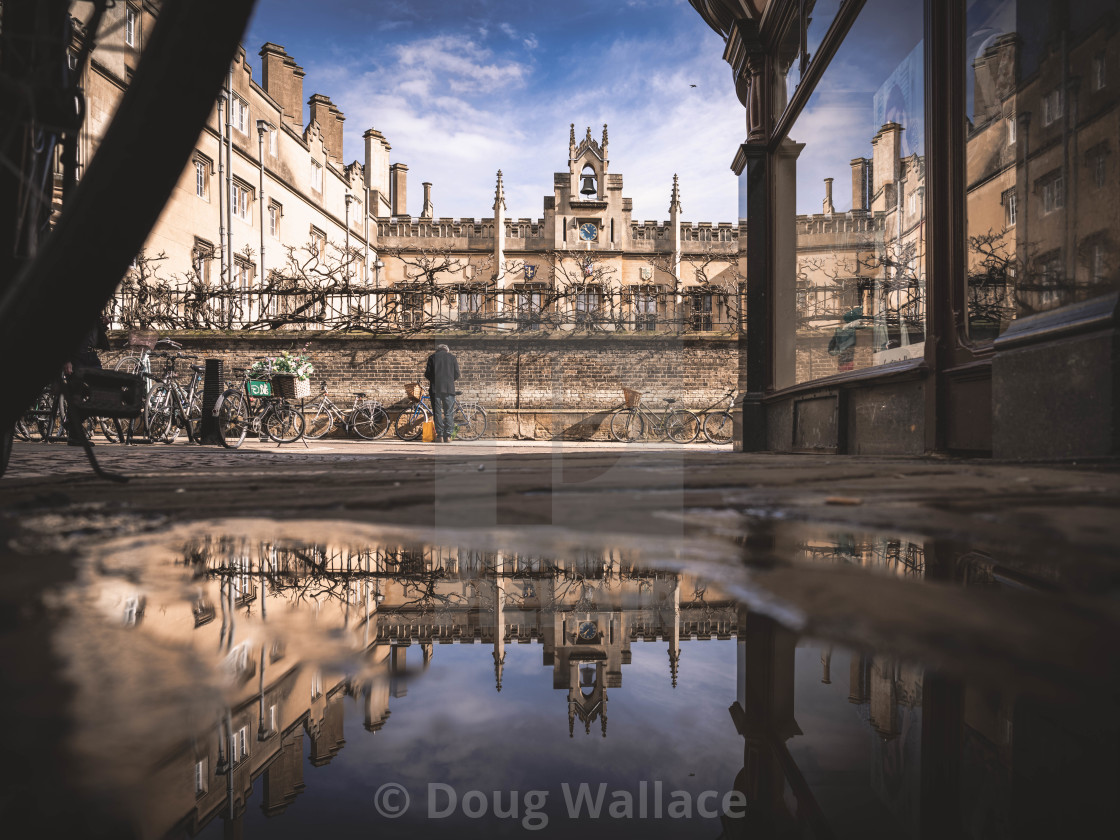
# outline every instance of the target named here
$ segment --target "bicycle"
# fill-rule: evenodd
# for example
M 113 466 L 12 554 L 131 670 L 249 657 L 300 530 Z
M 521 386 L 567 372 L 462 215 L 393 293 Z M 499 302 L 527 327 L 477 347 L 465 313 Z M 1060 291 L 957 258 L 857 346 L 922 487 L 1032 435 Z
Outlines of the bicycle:
M 213 410 L 218 422 L 218 431 L 224 447 L 235 449 L 240 447 L 250 431 L 256 434 L 263 434 L 278 444 L 297 442 L 304 436 L 305 420 L 300 410 L 282 397 L 274 396 L 271 381 L 252 379 L 249 374 L 246 369 L 241 387 L 230 387 L 220 395 Z
M 191 375 L 188 385 L 184 387 L 176 378 L 176 361 L 182 358 L 198 358 L 182 354 L 171 356 L 163 374 L 159 376 L 147 372 L 143 373 L 145 380 L 154 384 L 146 399 L 145 414 L 148 439 L 154 443 L 158 441 L 173 443 L 178 437 L 180 431 L 186 429 L 189 442 L 199 442 L 200 438 L 202 414 L 202 397 L 200 387 L 203 379 L 204 367 L 200 365 L 190 365 Z
M 67 403 L 65 395 L 64 380 L 60 378 L 42 390 L 38 398 L 15 423 L 14 436 L 23 441 L 55 442 L 67 439 Z M 119 442 L 123 435 L 121 421 L 117 419 L 96 418 L 85 416 L 81 424 L 87 440 L 91 441 L 98 430 L 110 443 Z
M 384 436 L 390 425 L 390 418 L 380 403 L 367 399 L 367 393 L 360 392 L 355 395 L 353 404 L 348 413 L 343 412 L 330 398 L 327 393 L 327 384 L 324 380 L 321 385 L 320 395 L 317 400 L 303 406 L 303 413 L 305 421 L 305 437 L 312 439 L 320 439 L 332 431 L 336 422 L 341 423 L 348 434 L 352 431 L 360 437 L 369 440 L 375 440 Z
M 676 443 L 685 444 L 692 442 L 699 434 L 700 422 L 696 415 L 687 409 L 671 408 L 677 398 L 664 398 L 666 409 L 664 414 L 659 415 L 642 405 L 640 393 L 624 387 L 625 407 L 618 409 L 610 415 L 609 431 L 614 440 L 620 442 L 633 442 L 641 439 L 648 432 L 657 435 L 657 440 L 663 440 L 666 436 Z
M 726 444 L 732 442 L 733 438 L 734 420 L 731 411 L 737 393 L 736 389 L 729 389 L 724 398 L 718 402 L 727 401 L 727 408 L 715 411 L 710 408 L 704 411 L 701 428 L 703 435 L 708 442 L 716 444 Z
M 6 440 L 23 410 L 63 364 L 68 349 L 110 297 L 182 175 L 251 14 L 253 0 L 164 0 L 154 29 L 114 117 L 90 161 L 82 161 L 84 175 L 78 183 L 78 145 L 84 111 L 80 80 L 109 0 L 96 0 L 78 50 L 71 52 L 70 0 L 0 4 L 0 82 L 6 91 L 19 91 L 0 100 L 0 198 L 6 223 L 0 233 L 0 354 L 25 361 L 11 372 L 7 399 L 0 403 L 0 430 Z M 61 160 L 62 209 L 52 230 L 54 165 Z M 145 126 L 160 125 L 160 142 L 154 144 Z
M 407 409 L 398 415 L 395 432 L 400 439 L 407 441 L 415 441 L 421 437 L 424 423 L 433 418 L 429 395 L 423 391 L 417 383 L 413 383 L 406 387 L 406 394 L 415 401 L 411 408 Z M 485 410 L 475 402 L 468 403 L 456 401 L 452 416 L 453 427 L 452 436 L 455 440 L 472 441 L 479 439 L 486 432 L 487 418 Z M 462 393 L 457 390 L 456 397 Z

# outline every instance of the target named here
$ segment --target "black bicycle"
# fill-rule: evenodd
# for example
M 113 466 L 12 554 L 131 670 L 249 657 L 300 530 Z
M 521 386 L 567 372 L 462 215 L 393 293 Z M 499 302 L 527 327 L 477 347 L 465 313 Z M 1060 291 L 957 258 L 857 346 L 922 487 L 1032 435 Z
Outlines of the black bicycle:
M 297 442 L 304 435 L 305 421 L 302 412 L 288 400 L 275 394 L 271 381 L 251 379 L 246 371 L 242 386 L 229 388 L 219 396 L 214 408 L 214 413 L 217 418 L 219 435 L 224 447 L 235 449 L 240 447 L 249 433 L 262 434 L 278 444 Z

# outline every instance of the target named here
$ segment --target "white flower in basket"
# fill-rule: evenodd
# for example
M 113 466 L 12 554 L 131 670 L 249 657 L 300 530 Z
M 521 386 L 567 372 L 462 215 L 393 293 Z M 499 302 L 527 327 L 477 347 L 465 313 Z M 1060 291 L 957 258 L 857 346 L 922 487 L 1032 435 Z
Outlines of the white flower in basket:
M 310 377 L 315 369 L 306 356 L 293 354 L 288 351 L 283 351 L 277 356 L 256 362 L 250 369 L 251 374 L 271 375 L 278 394 L 286 399 L 302 399 L 310 396 Z

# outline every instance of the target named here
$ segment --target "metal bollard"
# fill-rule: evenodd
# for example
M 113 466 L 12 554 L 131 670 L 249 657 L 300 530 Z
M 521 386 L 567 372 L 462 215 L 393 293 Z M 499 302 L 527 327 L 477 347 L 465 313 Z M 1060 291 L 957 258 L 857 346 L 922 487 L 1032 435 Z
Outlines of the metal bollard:
M 224 362 L 220 359 L 209 359 L 205 359 L 200 443 L 222 445 L 222 439 L 217 417 L 212 412 L 224 388 Z

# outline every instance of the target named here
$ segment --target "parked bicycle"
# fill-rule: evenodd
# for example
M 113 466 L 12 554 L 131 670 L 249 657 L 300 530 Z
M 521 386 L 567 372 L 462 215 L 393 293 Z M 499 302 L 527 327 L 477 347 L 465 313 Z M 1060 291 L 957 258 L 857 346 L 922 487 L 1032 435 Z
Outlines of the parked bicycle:
M 24 441 L 54 442 L 67 439 L 67 401 L 64 393 L 63 380 L 59 379 L 42 390 L 39 396 L 17 421 L 14 428 L 14 437 Z M 96 431 L 110 442 L 121 441 L 124 426 L 128 421 L 106 418 L 85 417 L 81 423 L 87 439 L 92 440 Z
M 143 377 L 152 384 L 152 389 L 148 394 L 144 416 L 149 440 L 154 443 L 158 441 L 173 443 L 181 431 L 186 430 L 190 442 L 198 442 L 201 430 L 202 408 L 201 386 L 204 370 L 203 365 L 190 365 L 191 376 L 185 388 L 177 379 L 176 364 L 179 359 L 198 358 L 179 353 L 168 357 L 168 366 L 160 376 L 145 372 Z
M 244 375 L 240 386 L 227 388 L 219 397 L 214 408 L 214 414 L 217 418 L 219 435 L 224 446 L 235 449 L 240 447 L 250 432 L 256 435 L 263 434 L 278 444 L 295 442 L 303 436 L 305 427 L 304 416 L 294 404 L 274 393 L 271 380 L 251 379 L 247 369 L 234 369 Z
M 672 408 L 677 398 L 663 398 L 666 405 L 664 414 L 658 414 L 641 404 L 641 393 L 624 387 L 625 407 L 618 409 L 610 415 L 609 430 L 612 438 L 619 442 L 633 442 L 641 439 L 648 434 L 661 441 L 667 437 L 678 444 L 688 444 L 696 438 L 700 429 L 700 421 L 694 413 L 686 409 Z
M 348 412 L 344 412 L 330 398 L 327 392 L 327 384 L 324 380 L 321 385 L 320 395 L 317 399 L 302 406 L 305 425 L 304 436 L 311 439 L 319 439 L 330 433 L 337 423 L 342 424 L 347 434 L 351 432 L 366 440 L 375 440 L 384 436 L 390 425 L 389 415 L 378 402 L 368 399 L 366 393 L 360 392 L 355 395 L 353 404 Z
M 406 388 L 406 394 L 414 403 L 398 415 L 395 430 L 396 435 L 402 440 L 411 441 L 419 440 L 422 435 L 424 423 L 433 418 L 429 396 L 418 383 L 411 383 Z M 456 401 L 452 416 L 453 424 L 452 439 L 467 441 L 477 440 L 485 434 L 487 423 L 486 411 L 478 403 Z M 457 396 L 462 392 L 456 392 Z
M 711 407 L 703 412 L 701 430 L 706 440 L 715 444 L 724 444 L 731 443 L 733 439 L 734 420 L 731 412 L 737 393 L 736 389 L 729 389 L 724 397 L 716 405 L 726 402 L 726 408 L 718 409 Z

